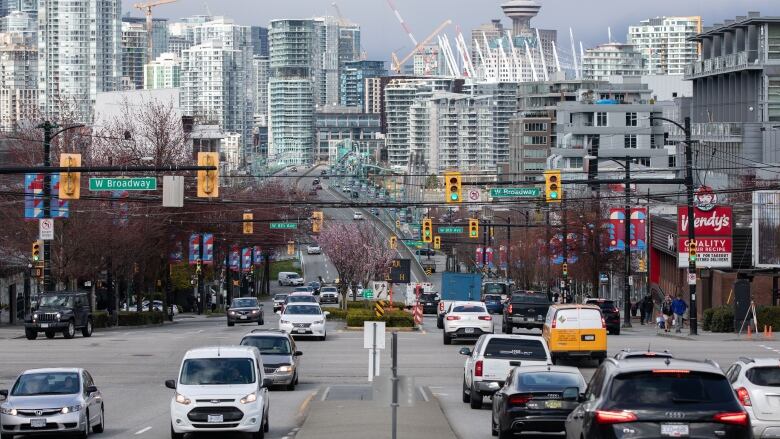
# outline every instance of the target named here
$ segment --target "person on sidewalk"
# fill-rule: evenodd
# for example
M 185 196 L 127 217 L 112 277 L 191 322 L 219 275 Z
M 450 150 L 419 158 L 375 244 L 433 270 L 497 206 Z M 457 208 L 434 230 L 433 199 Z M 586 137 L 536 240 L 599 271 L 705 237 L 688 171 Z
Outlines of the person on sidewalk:
M 672 323 L 673 314 L 672 307 L 672 300 L 670 295 L 666 295 L 661 307 L 661 311 L 663 316 L 665 325 L 664 326 L 664 332 L 670 332 L 671 327 Z
M 645 321 L 649 321 L 650 317 L 646 315 L 646 310 L 644 304 L 644 298 L 635 303 L 639 311 L 640 317 L 640 325 L 644 325 Z
M 651 295 L 647 294 L 644 299 L 642 304 L 646 317 L 646 324 L 652 324 L 654 313 L 654 303 Z
M 677 297 L 672 303 L 671 307 L 673 312 L 675 316 L 675 333 L 681 333 L 682 328 L 683 324 L 683 316 L 687 310 L 688 306 L 686 302 L 682 299 L 682 294 L 678 293 Z

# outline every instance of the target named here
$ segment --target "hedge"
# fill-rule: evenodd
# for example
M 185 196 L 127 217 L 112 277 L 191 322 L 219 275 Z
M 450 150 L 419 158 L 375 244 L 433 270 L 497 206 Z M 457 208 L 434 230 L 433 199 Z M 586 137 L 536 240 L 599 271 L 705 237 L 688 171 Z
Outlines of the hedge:
M 343 310 L 339 308 L 324 308 L 324 310 L 329 312 L 328 319 L 333 320 L 345 320 L 347 316 L 348 311 Z
M 383 317 L 377 318 L 374 312 L 369 310 L 350 310 L 347 314 L 347 326 L 354 327 L 362 327 L 365 321 L 384 321 L 387 327 L 414 327 L 414 319 L 412 314 L 404 311 L 387 311 Z
M 702 325 L 704 330 L 713 332 L 724 333 L 734 332 L 734 311 L 732 306 L 723 306 L 716 308 L 708 309 L 704 311 Z
M 763 331 L 764 325 L 773 327 L 773 331 L 780 330 L 780 307 L 764 306 L 757 308 L 756 313 L 759 326 L 758 331 Z
M 93 313 L 93 328 L 106 328 L 112 325 L 112 321 L 108 312 L 106 311 L 97 311 Z
M 165 321 L 165 314 L 161 312 L 119 312 L 119 326 L 137 326 L 161 324 Z
M 363 310 L 373 310 L 375 305 L 376 301 L 363 301 L 365 300 L 357 301 L 351 301 L 351 300 L 347 302 L 347 309 L 350 310 L 354 309 Z M 393 306 L 396 308 L 401 309 L 405 308 L 405 304 L 401 302 L 393 302 Z

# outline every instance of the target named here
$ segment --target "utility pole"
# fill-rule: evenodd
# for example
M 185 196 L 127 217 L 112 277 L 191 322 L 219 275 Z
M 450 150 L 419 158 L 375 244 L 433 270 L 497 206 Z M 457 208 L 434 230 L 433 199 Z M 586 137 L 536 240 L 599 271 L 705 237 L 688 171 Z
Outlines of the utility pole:
M 630 175 L 631 163 L 631 157 L 625 156 L 625 178 L 624 193 L 625 197 L 624 214 L 624 248 L 625 252 L 624 291 L 624 317 L 623 328 L 632 328 L 631 317 L 631 261 L 630 238 L 631 206 L 630 189 L 631 173 Z
M 511 216 L 507 216 L 506 220 L 507 224 L 507 239 L 506 250 L 507 254 L 505 274 L 506 279 L 509 280 L 509 276 L 511 264 L 511 226 L 510 228 L 511 222 Z
M 568 234 L 568 227 L 566 203 L 565 198 L 561 202 L 562 220 L 562 232 L 563 236 L 562 243 L 562 255 L 563 259 L 562 263 L 562 267 L 568 264 L 568 244 L 567 240 Z M 568 273 L 562 271 L 562 281 L 561 296 L 563 299 L 563 303 L 571 303 L 572 299 L 569 298 L 568 289 Z
M 44 251 L 43 264 L 43 292 L 54 291 L 51 273 L 52 256 L 51 247 L 51 240 L 43 240 Z M 51 141 L 53 137 L 52 130 L 57 126 L 46 120 L 40 127 L 44 130 L 44 154 L 43 161 L 44 167 L 51 167 Z M 51 174 L 45 171 L 44 175 L 43 198 L 43 217 L 46 219 L 51 218 Z
M 199 255 L 197 263 L 197 283 L 198 281 L 197 289 L 199 302 L 198 311 L 199 315 L 205 313 L 205 300 L 204 277 L 202 264 L 203 258 L 203 252 L 204 244 L 202 234 L 199 238 L 200 242 L 199 249 Z
M 684 119 L 684 126 L 686 149 L 685 148 L 686 168 L 686 177 L 688 224 L 688 236 L 689 242 L 695 242 L 694 203 L 693 174 L 693 161 L 691 131 L 691 121 L 689 116 Z M 690 303 L 689 319 L 690 329 L 690 335 L 698 335 L 697 320 L 697 308 L 696 285 L 695 281 L 689 285 Z M 688 275 L 696 273 L 696 260 L 689 257 Z

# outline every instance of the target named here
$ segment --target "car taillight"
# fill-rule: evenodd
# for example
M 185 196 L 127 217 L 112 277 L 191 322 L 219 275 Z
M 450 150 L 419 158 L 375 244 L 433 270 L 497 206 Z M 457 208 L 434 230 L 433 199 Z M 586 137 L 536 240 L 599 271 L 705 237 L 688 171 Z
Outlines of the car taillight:
M 480 360 L 475 363 L 475 367 L 474 372 L 475 376 L 480 377 L 483 375 L 483 362 L 484 361 Z
M 724 413 L 719 413 L 714 416 L 714 421 L 726 424 L 738 425 L 745 426 L 749 425 L 749 420 L 748 416 L 746 412 L 726 412 Z
M 740 402 L 743 406 L 750 406 L 752 405 L 749 393 L 747 389 L 743 387 L 737 389 L 736 393 Z
M 602 316 L 601 320 L 602 324 L 602 329 L 606 329 L 606 323 L 604 318 Z
M 461 316 L 449 315 L 447 317 L 446 315 L 446 320 L 451 321 L 455 320 L 459 320 Z
M 490 315 L 485 315 L 487 316 L 479 316 L 478 319 L 481 320 L 489 321 L 493 319 L 492 318 Z
M 595 414 L 595 419 L 597 423 L 602 424 L 614 424 L 632 422 L 636 421 L 638 419 L 634 413 L 626 411 L 607 411 L 597 410 Z
M 513 310 L 513 305 L 511 304 L 510 303 L 507 309 L 508 314 L 512 314 Z
M 618 315 L 620 311 L 619 308 L 615 307 L 617 308 L 614 308 L 613 312 L 618 313 Z
M 551 324 L 551 329 L 555 329 L 557 325 L 557 320 L 554 318 L 553 317 Z
M 443 302 L 439 302 L 439 310 L 442 311 L 444 310 L 444 304 Z
M 514 406 L 518 406 L 523 405 L 530 401 L 533 398 L 529 395 L 513 395 L 508 398 L 508 404 Z

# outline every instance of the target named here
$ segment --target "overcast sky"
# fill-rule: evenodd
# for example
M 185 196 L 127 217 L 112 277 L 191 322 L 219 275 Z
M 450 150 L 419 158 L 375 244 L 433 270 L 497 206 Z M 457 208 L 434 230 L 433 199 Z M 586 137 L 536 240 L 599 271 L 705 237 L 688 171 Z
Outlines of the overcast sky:
M 559 45 L 569 45 L 568 28 L 573 28 L 576 40 L 582 40 L 586 47 L 607 41 L 607 28 L 611 26 L 613 40 L 624 41 L 628 25 L 636 23 L 643 19 L 659 16 L 688 15 L 702 15 L 705 27 L 753 11 L 758 11 L 765 15 L 780 15 L 780 0 L 537 0 L 542 6 L 541 12 L 532 23 L 535 27 L 559 30 Z M 221 15 L 232 18 L 239 24 L 266 26 L 272 18 L 305 18 L 335 13 L 329 0 L 179 0 L 177 3 L 160 6 L 154 9 L 155 16 L 173 20 L 190 15 L 207 14 L 207 7 L 212 15 Z M 503 15 L 500 5 L 504 0 L 393 0 L 419 42 L 444 20 L 451 19 L 462 31 L 468 43 L 471 29 L 494 18 L 502 18 L 507 26 L 511 21 Z M 343 16 L 361 25 L 363 45 L 370 59 L 388 60 L 390 52 L 397 50 L 405 54 L 414 47 L 401 28 L 386 0 L 337 0 Z M 132 9 L 132 4 L 141 0 L 122 0 L 124 11 L 132 11 L 132 15 L 140 15 L 139 11 Z M 457 32 L 452 26 L 448 31 L 451 37 Z

